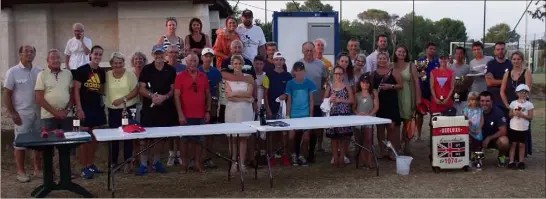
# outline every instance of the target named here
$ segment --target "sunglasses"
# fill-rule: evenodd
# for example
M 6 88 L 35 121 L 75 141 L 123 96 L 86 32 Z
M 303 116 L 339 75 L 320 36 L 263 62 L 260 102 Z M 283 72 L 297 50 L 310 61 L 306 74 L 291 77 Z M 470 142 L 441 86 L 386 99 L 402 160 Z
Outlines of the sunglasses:
M 192 88 L 194 92 L 197 92 L 197 87 L 196 82 L 193 82 L 192 84 Z

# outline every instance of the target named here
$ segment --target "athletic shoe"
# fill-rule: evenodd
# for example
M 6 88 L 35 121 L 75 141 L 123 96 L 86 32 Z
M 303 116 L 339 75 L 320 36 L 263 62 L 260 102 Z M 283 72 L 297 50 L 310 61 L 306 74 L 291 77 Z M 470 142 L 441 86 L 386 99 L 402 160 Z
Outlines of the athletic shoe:
M 17 174 L 17 180 L 22 183 L 25 183 L 30 181 L 30 177 L 26 174 L 24 173 L 20 174 Z
M 298 159 L 295 154 L 293 154 L 291 155 L 292 159 L 291 157 L 292 163 L 292 165 L 295 166 L 299 166 Z
M 81 174 L 81 175 L 83 179 L 92 179 L 93 177 L 93 172 L 90 167 L 86 168 L 83 168 Z
M 181 165 L 182 164 L 182 160 L 178 155 L 177 158 L 175 160 L 175 164 L 177 164 Z
M 351 163 L 350 159 L 346 156 L 344 156 L 344 163 L 346 164 L 350 164 Z
M 174 156 L 170 156 L 168 157 L 167 166 L 171 167 L 169 166 L 174 166 L 175 162 L 175 160 L 176 160 Z
M 153 164 L 153 169 L 156 171 L 154 172 L 162 173 L 166 173 L 167 171 L 164 167 L 161 162 L 157 161 L 157 162 Z
M 306 167 L 308 166 L 308 163 L 306 159 L 302 156 L 301 155 L 298 159 L 298 165 Z
M 94 165 L 92 165 L 88 168 L 91 172 L 99 174 L 103 173 L 104 172 L 100 170 L 95 166 L 97 165 L 92 164 Z
M 498 162 L 498 166 L 500 167 L 504 167 L 506 166 L 505 163 L 505 157 L 506 156 L 502 155 L 497 158 Z
M 514 162 L 510 162 L 507 166 L 508 169 L 516 169 L 517 168 L 517 164 Z
M 283 166 L 290 166 L 290 162 L 287 155 L 283 153 L 280 159 L 281 159 L 281 162 Z
M 280 152 L 276 152 L 274 155 L 275 158 L 278 159 L 282 158 L 282 155 L 284 155 Z
M 147 173 L 148 172 L 147 168 L 148 167 L 144 165 L 140 165 L 136 171 L 136 174 L 137 176 L 141 176 Z
M 517 167 L 518 169 L 523 170 L 527 167 L 526 166 L 524 162 L 519 162 L 517 165 Z

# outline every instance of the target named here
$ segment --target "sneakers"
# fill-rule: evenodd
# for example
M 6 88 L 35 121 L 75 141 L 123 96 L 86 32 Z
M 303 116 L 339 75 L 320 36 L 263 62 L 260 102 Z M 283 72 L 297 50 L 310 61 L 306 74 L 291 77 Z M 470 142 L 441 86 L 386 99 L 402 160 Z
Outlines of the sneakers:
M 24 173 L 20 174 L 17 174 L 17 180 L 22 183 L 25 183 L 30 181 L 30 177 L 26 174 Z
M 514 162 L 510 162 L 507 166 L 508 169 L 516 169 L 517 168 L 517 164 Z
M 506 165 L 505 166 L 505 161 L 506 157 L 503 155 L 502 155 L 497 158 L 498 162 L 498 166 L 501 167 L 505 167 Z
M 167 166 L 171 167 L 169 166 L 174 166 L 175 162 L 175 160 L 176 160 L 174 156 L 170 156 L 168 157 Z
M 83 179 L 92 179 L 93 177 L 93 172 L 90 168 L 90 167 L 86 168 L 83 168 L 81 172 L 81 175 Z
M 284 155 L 280 152 L 276 152 L 274 155 L 275 158 L 278 159 L 282 158 L 282 155 Z
M 94 165 L 92 165 L 88 168 L 92 173 L 96 173 L 99 174 L 104 172 L 100 170 L 95 166 L 97 165 L 92 164 Z
M 308 163 L 306 159 L 302 156 L 301 155 L 298 159 L 298 165 L 306 167 L 308 166 Z
M 283 166 L 290 166 L 290 162 L 288 158 L 287 154 L 283 153 L 280 159 L 281 159 L 281 162 Z
M 147 168 L 148 167 L 144 165 L 140 165 L 136 171 L 136 174 L 137 176 L 141 176 L 147 173 L 148 172 Z
M 292 153 L 291 158 L 292 162 L 291 160 L 293 166 L 298 166 L 299 165 L 297 156 L 294 154 L 293 155 Z
M 162 173 L 166 173 L 167 171 L 163 166 L 161 162 L 157 161 L 159 162 L 154 163 L 153 166 L 152 166 L 155 171 L 155 172 Z
M 527 167 L 526 166 L 524 162 L 519 162 L 517 165 L 517 167 L 518 169 L 523 170 Z
M 346 164 L 350 164 L 351 163 L 350 159 L 346 156 L 344 156 L 344 163 Z

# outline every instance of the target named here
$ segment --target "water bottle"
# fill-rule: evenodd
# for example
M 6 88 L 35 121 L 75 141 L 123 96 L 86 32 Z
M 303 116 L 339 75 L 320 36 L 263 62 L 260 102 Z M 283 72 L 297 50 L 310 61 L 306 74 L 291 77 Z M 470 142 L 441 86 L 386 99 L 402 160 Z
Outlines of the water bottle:
M 129 120 L 128 115 L 129 115 L 127 111 L 126 103 L 124 101 L 123 105 L 124 105 L 122 113 L 122 126 L 125 126 L 129 124 Z
M 264 99 L 261 100 L 261 105 L 259 113 L 260 125 L 263 126 L 267 124 L 266 117 L 266 110 L 265 106 Z
M 78 117 L 76 106 L 77 105 L 73 105 L 72 109 L 74 117 L 73 122 L 73 131 L 76 132 L 80 132 L 80 121 Z

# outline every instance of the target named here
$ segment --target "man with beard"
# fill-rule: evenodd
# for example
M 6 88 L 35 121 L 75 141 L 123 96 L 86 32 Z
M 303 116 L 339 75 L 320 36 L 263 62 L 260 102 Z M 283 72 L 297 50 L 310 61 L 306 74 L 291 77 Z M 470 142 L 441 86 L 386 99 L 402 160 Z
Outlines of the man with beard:
M 250 10 L 243 10 L 241 17 L 243 23 L 238 26 L 236 30 L 237 34 L 239 34 L 240 39 L 243 43 L 244 47 L 242 54 L 245 59 L 252 60 L 258 55 L 265 55 L 266 51 L 265 47 L 266 41 L 263 31 L 259 26 L 255 26 L 251 23 L 253 23 L 253 12 Z
M 366 69 L 365 72 L 370 72 L 375 71 L 375 70 L 377 66 L 377 54 L 380 52 L 385 52 L 388 56 L 387 47 L 388 43 L 387 36 L 382 34 L 380 35 L 378 35 L 376 39 L 377 47 L 377 48 L 374 52 L 367 56 L 366 61 L 366 66 L 365 64 Z

